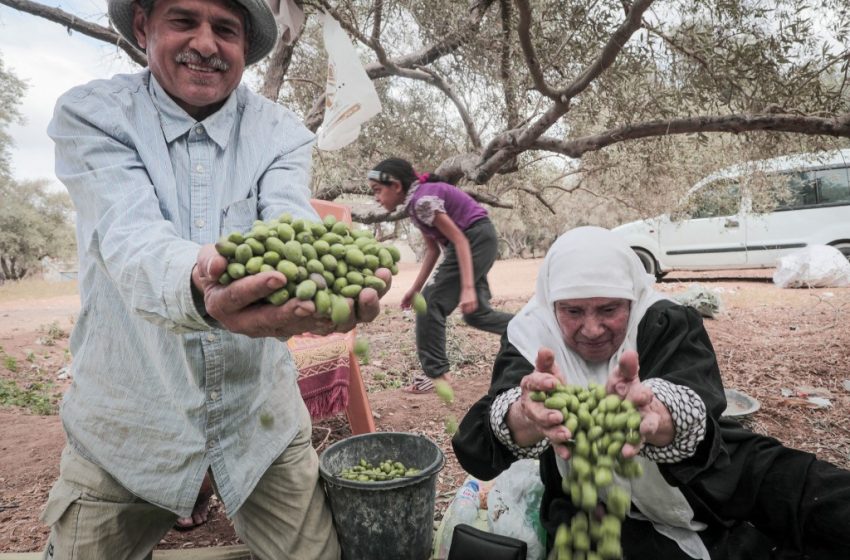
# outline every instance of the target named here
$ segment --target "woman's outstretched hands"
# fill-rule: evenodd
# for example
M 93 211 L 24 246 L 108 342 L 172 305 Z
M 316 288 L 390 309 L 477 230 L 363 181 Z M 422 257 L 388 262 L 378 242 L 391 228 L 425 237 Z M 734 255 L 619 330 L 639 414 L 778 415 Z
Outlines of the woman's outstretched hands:
M 554 354 L 549 348 L 541 348 L 538 353 L 534 371 L 523 378 L 520 384 L 522 392 L 520 399 L 509 408 L 507 423 L 514 442 L 521 447 L 529 447 L 547 437 L 557 453 L 565 459 L 569 459 L 569 450 L 565 443 L 573 436 L 563 424 L 564 420 L 561 411 L 546 409 L 542 402 L 537 402 L 531 399 L 531 393 L 535 391 L 550 392 L 558 385 L 566 382 L 554 361 Z
M 643 384 L 638 377 L 639 368 L 638 355 L 634 350 L 627 350 L 622 355 L 617 366 L 611 371 L 606 384 L 606 393 L 618 395 L 621 399 L 630 400 L 641 414 L 642 418 L 640 430 L 643 441 L 652 445 L 662 447 L 670 444 L 675 434 L 672 417 L 667 407 L 656 398 L 651 388 Z M 626 457 L 632 457 L 638 454 L 639 446 L 624 444 L 622 453 Z

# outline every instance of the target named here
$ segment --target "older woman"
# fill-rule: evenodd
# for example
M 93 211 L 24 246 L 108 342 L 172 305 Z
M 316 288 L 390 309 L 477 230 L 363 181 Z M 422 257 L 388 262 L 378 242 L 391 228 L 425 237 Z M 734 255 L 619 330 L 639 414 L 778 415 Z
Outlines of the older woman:
M 642 414 L 640 447 L 625 446 L 623 453 L 641 462 L 645 475 L 631 481 L 632 507 L 621 533 L 625 558 L 705 559 L 804 558 L 850 558 L 850 474 L 805 452 L 784 447 L 774 439 L 757 434 L 720 415 L 727 406 L 715 354 L 699 314 L 656 293 L 636 256 L 618 236 L 602 228 L 582 227 L 562 235 L 551 248 L 539 272 L 536 295 L 510 323 L 494 366 L 490 392 L 469 410 L 452 442 L 462 467 L 485 481 L 494 477 L 519 458 L 539 457 L 544 490 L 540 517 L 550 536 L 577 511 L 560 487 L 569 450 L 565 444 L 572 436 L 563 424 L 562 414 L 530 399 L 531 391 L 552 390 L 559 381 L 574 385 L 605 384 L 608 391 L 633 401 Z

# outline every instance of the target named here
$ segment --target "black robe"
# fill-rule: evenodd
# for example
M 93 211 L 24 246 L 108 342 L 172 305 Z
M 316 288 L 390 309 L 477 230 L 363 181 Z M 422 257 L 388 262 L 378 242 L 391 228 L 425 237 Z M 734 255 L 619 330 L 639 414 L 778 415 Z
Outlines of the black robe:
M 721 417 L 726 401 L 715 353 L 699 314 L 694 309 L 664 300 L 649 308 L 638 326 L 637 346 L 641 380 L 657 377 L 692 389 L 703 399 L 707 410 L 707 431 L 694 456 L 678 463 L 657 465 L 666 481 L 681 490 L 695 512 L 695 520 L 708 524 L 708 529 L 698 532 L 713 559 L 800 558 L 850 560 L 850 473 L 816 459 L 813 455 L 782 446 L 777 440 L 751 432 L 729 418 Z M 495 396 L 519 384 L 521 378 L 535 369 L 504 336 L 494 367 L 489 393 L 473 405 L 462 421 L 452 443 L 457 458 L 466 471 L 483 480 L 491 480 L 517 459 L 496 437 L 490 426 L 490 406 Z M 630 518 L 623 524 L 622 539 L 625 558 L 654 559 L 688 558 L 673 541 L 655 531 L 649 523 Z M 541 507 L 541 520 L 551 538 L 559 524 L 569 520 L 576 510 L 563 492 L 553 450 L 549 448 L 539 458 L 544 491 Z

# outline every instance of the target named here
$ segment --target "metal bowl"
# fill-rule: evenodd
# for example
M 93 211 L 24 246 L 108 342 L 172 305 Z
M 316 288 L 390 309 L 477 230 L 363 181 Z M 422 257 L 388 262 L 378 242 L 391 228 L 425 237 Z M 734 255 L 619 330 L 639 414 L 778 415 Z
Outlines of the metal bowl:
M 727 407 L 722 415 L 730 417 L 739 418 L 746 417 L 756 412 L 761 406 L 758 400 L 738 390 L 726 388 L 725 393 L 727 401 Z

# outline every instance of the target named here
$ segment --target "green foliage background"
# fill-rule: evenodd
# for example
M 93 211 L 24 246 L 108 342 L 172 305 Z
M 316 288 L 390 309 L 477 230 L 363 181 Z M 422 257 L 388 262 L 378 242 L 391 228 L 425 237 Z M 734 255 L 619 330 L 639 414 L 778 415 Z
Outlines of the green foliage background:
M 0 57 L 0 201 L 0 282 L 20 279 L 31 273 L 40 272 L 40 262 L 45 258 L 64 260 L 73 259 L 75 246 L 72 222 L 72 208 L 69 195 L 64 191 L 51 191 L 46 180 L 21 182 L 13 179 L 10 167 L 10 152 L 14 142 L 8 133 L 8 126 L 21 118 L 18 108 L 27 86 L 10 71 L 6 70 Z

